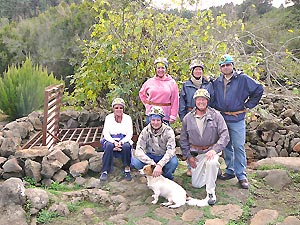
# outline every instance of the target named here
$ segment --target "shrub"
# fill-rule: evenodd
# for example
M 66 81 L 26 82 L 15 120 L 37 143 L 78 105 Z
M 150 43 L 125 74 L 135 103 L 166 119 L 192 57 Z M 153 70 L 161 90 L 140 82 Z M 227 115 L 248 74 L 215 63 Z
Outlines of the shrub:
M 41 108 L 43 104 L 44 88 L 52 84 L 56 84 L 62 82 L 55 79 L 52 73 L 49 75 L 46 69 L 44 69 L 40 66 L 36 65 L 32 65 L 31 59 L 27 58 L 25 62 L 22 63 L 22 65 L 11 65 L 8 69 L 4 74 L 2 79 L 0 79 L 0 109 L 13 120 L 27 115 L 33 111 Z

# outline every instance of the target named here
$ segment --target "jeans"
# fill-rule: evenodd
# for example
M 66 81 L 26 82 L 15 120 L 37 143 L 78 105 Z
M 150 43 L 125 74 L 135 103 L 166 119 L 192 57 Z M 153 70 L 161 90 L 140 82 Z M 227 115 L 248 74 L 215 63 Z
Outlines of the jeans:
M 225 173 L 229 174 L 234 175 L 238 178 L 238 180 L 246 179 L 246 154 L 244 146 L 245 142 L 246 134 L 246 129 L 245 120 L 240 120 L 242 121 L 234 122 L 226 122 L 228 128 L 230 139 L 230 140 L 224 151 L 224 157 L 226 165 L 226 169 Z
M 101 172 L 108 171 L 106 172 L 111 172 L 113 168 L 113 157 L 120 158 L 121 158 L 124 167 L 129 166 L 130 166 L 131 160 L 131 152 L 132 146 L 127 142 L 122 145 L 122 151 L 113 151 L 114 147 L 115 147 L 113 143 L 107 141 L 103 147 L 104 151 L 104 152 L 102 160 L 102 167 Z
M 174 177 L 173 174 L 175 171 L 178 165 L 178 160 L 176 156 L 173 156 L 170 160 L 162 169 L 163 173 L 162 175 L 167 178 L 171 180 L 173 180 Z M 142 169 L 146 164 L 142 162 L 138 159 L 136 158 L 132 158 L 132 163 L 134 167 L 138 170 Z M 154 160 L 155 163 L 157 163 L 163 158 L 163 154 L 162 156 L 158 156 L 147 153 L 146 155 L 153 160 Z

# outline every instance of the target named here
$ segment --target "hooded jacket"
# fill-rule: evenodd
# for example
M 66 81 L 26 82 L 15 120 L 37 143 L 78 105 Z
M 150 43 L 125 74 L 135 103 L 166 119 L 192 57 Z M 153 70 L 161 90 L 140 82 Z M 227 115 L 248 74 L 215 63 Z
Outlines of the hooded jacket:
M 171 76 L 167 74 L 163 79 L 156 76 L 147 80 L 142 86 L 139 92 L 140 98 L 144 105 L 146 109 L 146 115 L 149 115 L 150 110 L 153 105 L 147 103 L 147 101 L 158 103 L 171 103 L 171 106 L 160 106 L 164 109 L 165 116 L 164 120 L 170 121 L 170 119 L 176 120 L 178 112 L 179 100 L 179 94 L 178 87 L 175 81 Z

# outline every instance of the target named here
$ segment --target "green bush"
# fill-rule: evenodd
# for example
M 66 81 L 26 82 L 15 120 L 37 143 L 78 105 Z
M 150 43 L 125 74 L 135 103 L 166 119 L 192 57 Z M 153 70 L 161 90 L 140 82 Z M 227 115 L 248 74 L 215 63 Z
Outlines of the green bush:
M 21 117 L 26 116 L 33 111 L 41 108 L 43 104 L 44 88 L 52 84 L 57 84 L 61 82 L 55 79 L 52 73 L 49 75 L 46 69 L 44 69 L 40 66 L 36 65 L 32 65 L 31 59 L 27 58 L 25 62 L 23 62 L 21 66 L 16 65 L 12 65 L 4 74 L 2 79 L 0 79 L 0 109 L 13 120 Z

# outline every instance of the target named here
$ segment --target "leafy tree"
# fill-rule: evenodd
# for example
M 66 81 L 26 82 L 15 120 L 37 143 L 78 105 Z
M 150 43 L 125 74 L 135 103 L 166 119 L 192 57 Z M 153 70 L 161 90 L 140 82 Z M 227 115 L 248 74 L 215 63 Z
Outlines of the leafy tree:
M 66 79 L 66 76 L 73 74 L 75 69 L 80 63 L 82 58 L 80 46 L 82 43 L 82 39 L 90 38 L 90 32 L 88 28 L 94 23 L 94 16 L 90 11 L 91 3 L 87 1 L 79 5 L 71 4 L 73 5 L 61 4 L 54 8 L 54 7 L 34 18 L 23 20 L 19 23 L 12 23 L 8 25 L 0 31 L 0 39 L 2 39 L 2 48 L 0 44 L 0 50 L 6 55 L 12 57 L 7 62 L 21 63 L 26 57 L 30 55 L 32 61 L 37 64 L 47 67 L 49 71 L 53 72 L 59 79 Z M 7 64 L 3 66 L 2 71 L 6 69 Z
M 218 71 L 216 59 L 222 54 L 226 52 L 234 51 L 234 45 L 237 36 L 233 33 L 227 33 L 226 30 L 230 27 L 236 26 L 241 31 L 241 24 L 237 21 L 231 22 L 226 20 L 225 14 L 219 16 L 215 19 L 212 15 L 211 11 L 205 11 L 199 12 L 190 20 L 178 16 L 156 11 L 147 6 L 142 5 L 135 2 L 127 1 L 115 2 L 113 7 L 109 2 L 100 0 L 95 3 L 94 9 L 98 12 L 98 22 L 93 26 L 92 41 L 87 41 L 83 51 L 85 57 L 79 72 L 74 78 L 75 89 L 74 96 L 79 102 L 92 103 L 95 105 L 104 102 L 99 97 L 107 96 L 110 102 L 113 97 L 120 96 L 127 100 L 129 112 L 133 117 L 138 119 L 134 122 L 138 128 L 142 124 L 143 112 L 143 107 L 139 100 L 138 93 L 139 89 L 145 80 L 154 75 L 153 60 L 159 56 L 164 56 L 169 59 L 170 65 L 168 71 L 179 83 L 189 77 L 188 65 L 191 59 L 195 57 L 199 57 L 205 62 L 209 71 Z M 213 36 L 217 33 L 222 33 L 228 39 L 216 40 Z
M 12 119 L 15 119 L 27 115 L 33 111 L 39 109 L 43 104 L 43 98 L 44 88 L 51 84 L 55 84 L 61 82 L 54 78 L 53 74 L 49 75 L 47 71 L 40 66 L 33 66 L 29 57 L 21 66 L 16 66 L 14 65 L 8 68 L 7 72 L 4 73 L 4 77 L 0 81 L 0 109 L 7 115 Z

